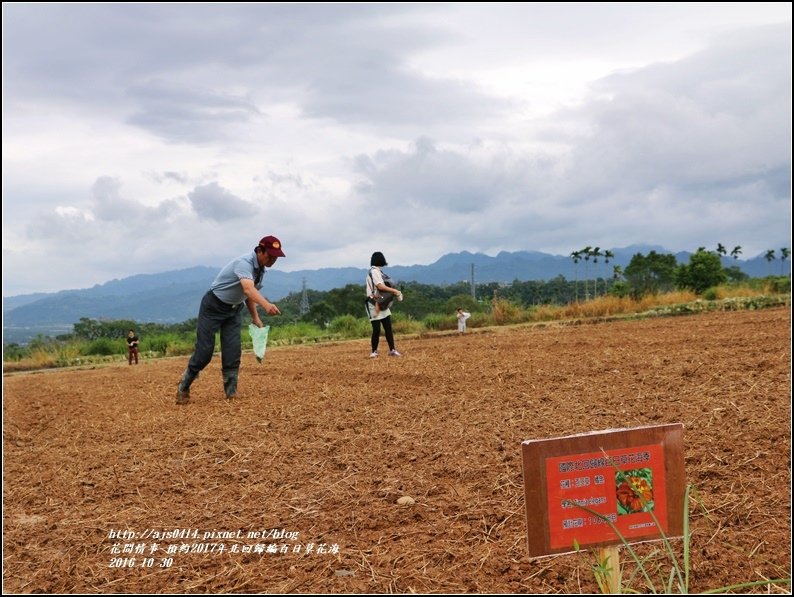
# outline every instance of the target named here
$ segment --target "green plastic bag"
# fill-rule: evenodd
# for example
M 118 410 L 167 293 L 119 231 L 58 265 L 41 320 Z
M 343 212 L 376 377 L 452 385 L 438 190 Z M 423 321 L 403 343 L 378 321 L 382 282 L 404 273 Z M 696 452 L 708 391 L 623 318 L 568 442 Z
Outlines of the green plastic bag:
M 249 332 L 251 336 L 253 344 L 253 349 L 258 362 L 261 363 L 264 359 L 266 351 L 268 335 L 269 334 L 270 326 L 265 326 L 261 328 L 252 323 L 249 326 Z

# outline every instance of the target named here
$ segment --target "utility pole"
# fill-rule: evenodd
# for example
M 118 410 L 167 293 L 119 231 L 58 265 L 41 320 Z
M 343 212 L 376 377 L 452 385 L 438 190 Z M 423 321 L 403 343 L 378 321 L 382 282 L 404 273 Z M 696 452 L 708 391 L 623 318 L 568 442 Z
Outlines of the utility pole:
M 306 280 L 307 279 L 303 278 L 302 285 L 302 295 L 299 308 L 299 312 L 301 316 L 306 315 L 309 311 L 309 303 L 307 289 L 306 284 Z
M 476 300 L 475 285 L 474 269 L 474 265 L 472 262 L 471 267 L 470 281 L 471 289 L 471 295 L 473 300 Z

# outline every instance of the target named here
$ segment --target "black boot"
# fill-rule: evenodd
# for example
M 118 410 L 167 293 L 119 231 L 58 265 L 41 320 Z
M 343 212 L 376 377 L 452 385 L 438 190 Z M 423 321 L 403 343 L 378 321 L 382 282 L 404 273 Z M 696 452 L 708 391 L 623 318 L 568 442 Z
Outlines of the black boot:
M 190 395 L 190 387 L 195 378 L 188 373 L 190 372 L 186 370 L 181 379 L 178 385 L 176 404 L 185 404 L 189 403 Z
M 223 379 L 225 395 L 226 399 L 231 399 L 237 395 L 238 370 L 227 370 L 223 372 Z

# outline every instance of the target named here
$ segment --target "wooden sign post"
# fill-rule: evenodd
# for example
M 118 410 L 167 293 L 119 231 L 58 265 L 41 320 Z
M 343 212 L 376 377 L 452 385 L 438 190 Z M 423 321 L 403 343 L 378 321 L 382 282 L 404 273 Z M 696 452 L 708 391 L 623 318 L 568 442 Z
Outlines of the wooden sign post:
M 542 440 L 529 440 L 522 443 L 522 454 L 529 556 L 536 557 L 573 552 L 578 547 L 605 548 L 622 544 L 620 538 L 605 519 L 609 520 L 629 543 L 662 539 L 660 529 L 668 537 L 682 536 L 685 483 L 683 453 L 683 424 L 665 425 L 603 431 Z M 610 550 L 612 561 L 607 563 L 617 569 L 617 550 Z
M 610 594 L 615 594 L 620 593 L 620 577 L 619 550 L 618 546 L 610 546 L 606 547 L 598 548 L 598 561 L 604 570 L 606 588 Z

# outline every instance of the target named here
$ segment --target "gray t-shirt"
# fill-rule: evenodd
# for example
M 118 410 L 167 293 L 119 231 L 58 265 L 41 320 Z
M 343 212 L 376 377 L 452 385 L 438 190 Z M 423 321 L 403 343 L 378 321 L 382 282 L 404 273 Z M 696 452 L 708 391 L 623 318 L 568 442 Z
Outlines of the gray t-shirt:
M 259 268 L 256 252 L 252 251 L 235 259 L 222 268 L 211 285 L 210 290 L 222 301 L 231 305 L 237 305 L 245 301 L 245 297 L 240 280 L 244 278 L 248 278 L 255 282 L 257 290 L 261 289 L 265 271 L 265 267 Z

